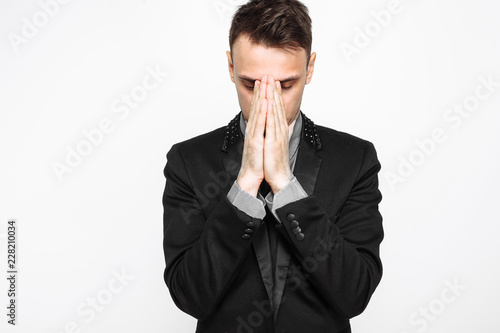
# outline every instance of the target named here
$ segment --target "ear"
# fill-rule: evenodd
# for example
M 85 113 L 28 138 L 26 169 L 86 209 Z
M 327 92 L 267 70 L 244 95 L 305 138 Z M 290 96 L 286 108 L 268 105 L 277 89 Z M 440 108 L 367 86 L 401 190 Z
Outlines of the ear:
M 228 60 L 228 67 L 230 76 L 233 83 L 235 82 L 234 77 L 234 67 L 232 59 L 232 56 L 230 51 L 226 51 L 226 53 Z
M 313 52 L 310 57 L 310 58 L 307 71 L 306 84 L 309 84 L 311 81 L 313 76 L 315 63 L 316 58 L 316 54 L 317 53 Z

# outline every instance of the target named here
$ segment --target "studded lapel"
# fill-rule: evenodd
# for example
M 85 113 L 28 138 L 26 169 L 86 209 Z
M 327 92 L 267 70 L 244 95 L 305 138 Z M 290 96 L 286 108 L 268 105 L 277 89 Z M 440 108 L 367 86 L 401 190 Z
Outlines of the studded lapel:
M 228 124 L 225 129 L 223 143 L 222 142 L 221 150 L 227 154 L 223 159 L 224 168 L 229 177 L 231 186 L 236 179 L 238 174 L 241 167 L 242 154 L 243 148 L 244 140 L 242 140 L 241 130 L 239 124 L 239 117 L 240 113 L 238 113 Z
M 301 185 L 308 195 L 313 195 L 322 160 L 318 153 L 322 148 L 322 143 L 315 124 L 302 113 L 303 119 L 303 125 L 297 159 L 293 173 Z

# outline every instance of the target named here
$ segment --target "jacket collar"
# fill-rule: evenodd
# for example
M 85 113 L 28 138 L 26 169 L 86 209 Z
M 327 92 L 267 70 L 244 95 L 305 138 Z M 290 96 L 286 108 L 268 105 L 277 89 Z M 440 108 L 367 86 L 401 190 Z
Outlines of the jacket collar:
M 229 122 L 225 129 L 224 141 L 223 142 L 222 147 L 222 151 L 226 152 L 227 153 L 242 137 L 242 133 L 239 122 L 239 117 L 241 112 L 240 112 Z
M 301 112 L 301 114 L 303 118 L 303 126 L 301 136 L 314 150 L 314 151 L 318 151 L 322 149 L 322 146 L 321 139 L 317 130 L 317 128 L 313 121 L 311 120 Z

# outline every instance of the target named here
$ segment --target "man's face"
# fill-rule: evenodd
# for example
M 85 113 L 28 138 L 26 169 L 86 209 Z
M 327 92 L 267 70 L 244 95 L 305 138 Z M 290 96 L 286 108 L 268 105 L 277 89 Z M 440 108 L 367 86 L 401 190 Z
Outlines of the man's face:
M 232 80 L 236 86 L 240 106 L 245 120 L 248 120 L 253 93 L 254 81 L 261 80 L 264 75 L 272 75 L 276 81 L 280 81 L 283 92 L 283 98 L 285 105 L 285 111 L 288 124 L 291 124 L 297 117 L 299 113 L 304 89 L 305 85 L 311 81 L 316 57 L 315 52 L 311 56 L 309 64 L 307 66 L 307 57 L 305 49 L 293 50 L 288 50 L 272 47 L 268 47 L 254 43 L 245 35 L 241 35 L 235 41 L 232 48 L 233 53 L 227 52 L 230 75 Z

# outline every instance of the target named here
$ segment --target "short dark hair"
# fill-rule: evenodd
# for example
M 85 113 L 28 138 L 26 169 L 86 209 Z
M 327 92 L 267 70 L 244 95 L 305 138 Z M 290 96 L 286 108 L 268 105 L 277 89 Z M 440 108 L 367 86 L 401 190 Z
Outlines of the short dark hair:
M 236 12 L 233 17 L 229 35 L 229 42 L 231 50 L 234 43 L 240 35 L 247 35 L 252 42 L 270 47 L 276 47 L 287 49 L 297 50 L 301 48 L 305 49 L 308 63 L 311 54 L 312 40 L 312 22 L 307 7 L 301 2 L 297 0 L 252 0 L 241 6 Z

